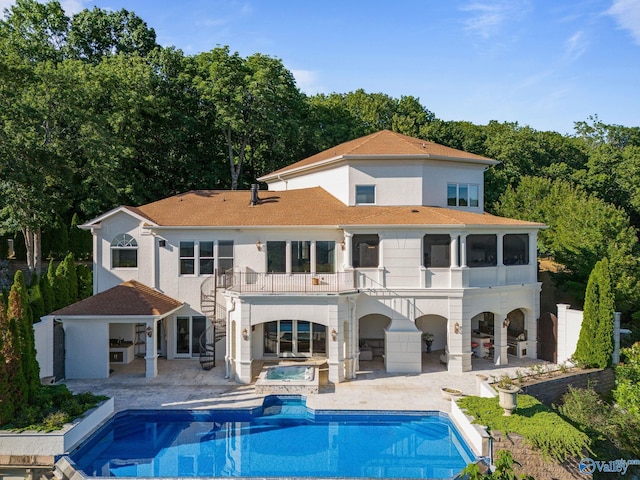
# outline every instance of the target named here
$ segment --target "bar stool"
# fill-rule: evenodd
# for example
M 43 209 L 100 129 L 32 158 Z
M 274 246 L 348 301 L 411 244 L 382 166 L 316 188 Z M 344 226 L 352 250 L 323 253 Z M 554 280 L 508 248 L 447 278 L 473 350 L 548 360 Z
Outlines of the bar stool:
M 471 342 L 471 346 L 473 354 L 475 357 L 479 357 L 479 350 L 478 352 L 479 343 L 475 342 Z
M 485 358 L 493 358 L 494 354 L 494 346 L 492 343 L 488 342 L 483 345 L 487 350 L 487 354 Z

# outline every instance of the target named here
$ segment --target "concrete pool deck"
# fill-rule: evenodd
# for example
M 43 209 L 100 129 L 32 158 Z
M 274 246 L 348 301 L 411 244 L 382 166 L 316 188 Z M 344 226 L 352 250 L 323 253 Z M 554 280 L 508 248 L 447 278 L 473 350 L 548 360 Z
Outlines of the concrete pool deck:
M 495 366 L 490 360 L 473 358 L 473 371 L 456 374 L 450 373 L 439 362 L 440 352 L 435 351 L 431 353 L 423 353 L 422 373 L 410 374 L 385 373 L 382 358 L 375 357 L 373 361 L 361 361 L 357 378 L 346 382 L 321 386 L 319 394 L 306 395 L 307 406 L 314 409 L 381 410 L 438 410 L 450 413 L 450 403 L 442 398 L 440 391 L 442 387 L 454 388 L 466 395 L 476 395 L 476 374 L 498 377 L 506 372 L 514 377 L 517 370 L 525 370 L 532 365 L 549 363 L 541 360 L 521 359 L 510 356 L 508 366 Z M 166 409 L 247 408 L 261 405 L 265 395 L 255 394 L 255 384 L 243 385 L 224 378 L 225 371 L 224 362 L 220 361 L 211 371 L 202 370 L 197 359 L 158 360 L 159 375 L 155 378 L 146 378 L 144 374 L 144 359 L 135 359 L 131 364 L 112 366 L 114 370 L 109 379 L 81 380 L 67 380 L 63 382 L 75 393 L 88 391 L 114 398 L 116 411 L 128 409 Z M 256 362 L 257 373 L 262 366 L 262 362 Z

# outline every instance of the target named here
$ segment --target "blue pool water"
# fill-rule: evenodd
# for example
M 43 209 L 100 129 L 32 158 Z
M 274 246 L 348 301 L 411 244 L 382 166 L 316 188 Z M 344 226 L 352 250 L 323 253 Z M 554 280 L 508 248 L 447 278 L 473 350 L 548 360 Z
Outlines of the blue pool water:
M 78 469 L 89 477 L 304 477 L 449 478 L 456 474 L 475 458 L 447 416 L 436 412 L 314 411 L 307 409 L 303 397 L 266 397 L 264 406 L 256 409 L 191 411 L 170 410 L 142 411 L 130 410 L 117 414 L 69 457 Z

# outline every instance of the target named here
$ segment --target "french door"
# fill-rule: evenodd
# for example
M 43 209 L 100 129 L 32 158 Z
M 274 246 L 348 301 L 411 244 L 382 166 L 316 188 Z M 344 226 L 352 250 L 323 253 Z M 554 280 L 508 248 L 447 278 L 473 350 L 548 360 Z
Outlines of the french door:
M 313 355 L 326 355 L 326 326 L 301 320 L 279 320 L 265 323 L 263 328 L 264 336 L 264 356 L 292 357 L 309 357 Z
M 175 345 L 176 357 L 184 358 L 195 357 L 199 356 L 199 338 L 206 328 L 206 317 L 202 316 L 178 316 L 176 319 L 176 330 Z

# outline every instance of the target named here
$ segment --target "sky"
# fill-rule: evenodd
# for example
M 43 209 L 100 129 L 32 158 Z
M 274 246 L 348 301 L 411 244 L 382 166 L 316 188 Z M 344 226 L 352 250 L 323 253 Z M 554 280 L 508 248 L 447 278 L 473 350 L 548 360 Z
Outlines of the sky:
M 84 8 L 125 9 L 133 11 L 156 30 L 158 44 L 177 47 L 189 56 L 224 45 L 245 57 L 257 52 L 277 58 L 294 74 L 298 87 L 308 95 L 351 92 L 361 88 L 370 93 L 383 93 L 393 97 L 414 96 L 439 119 L 468 121 L 483 125 L 492 120 L 512 122 L 571 135 L 576 121 L 586 121 L 595 114 L 604 123 L 640 127 L 640 0 L 242 0 L 61 0 L 61 4 L 70 15 Z M 12 6 L 14 0 L 0 0 L 0 9 Z

